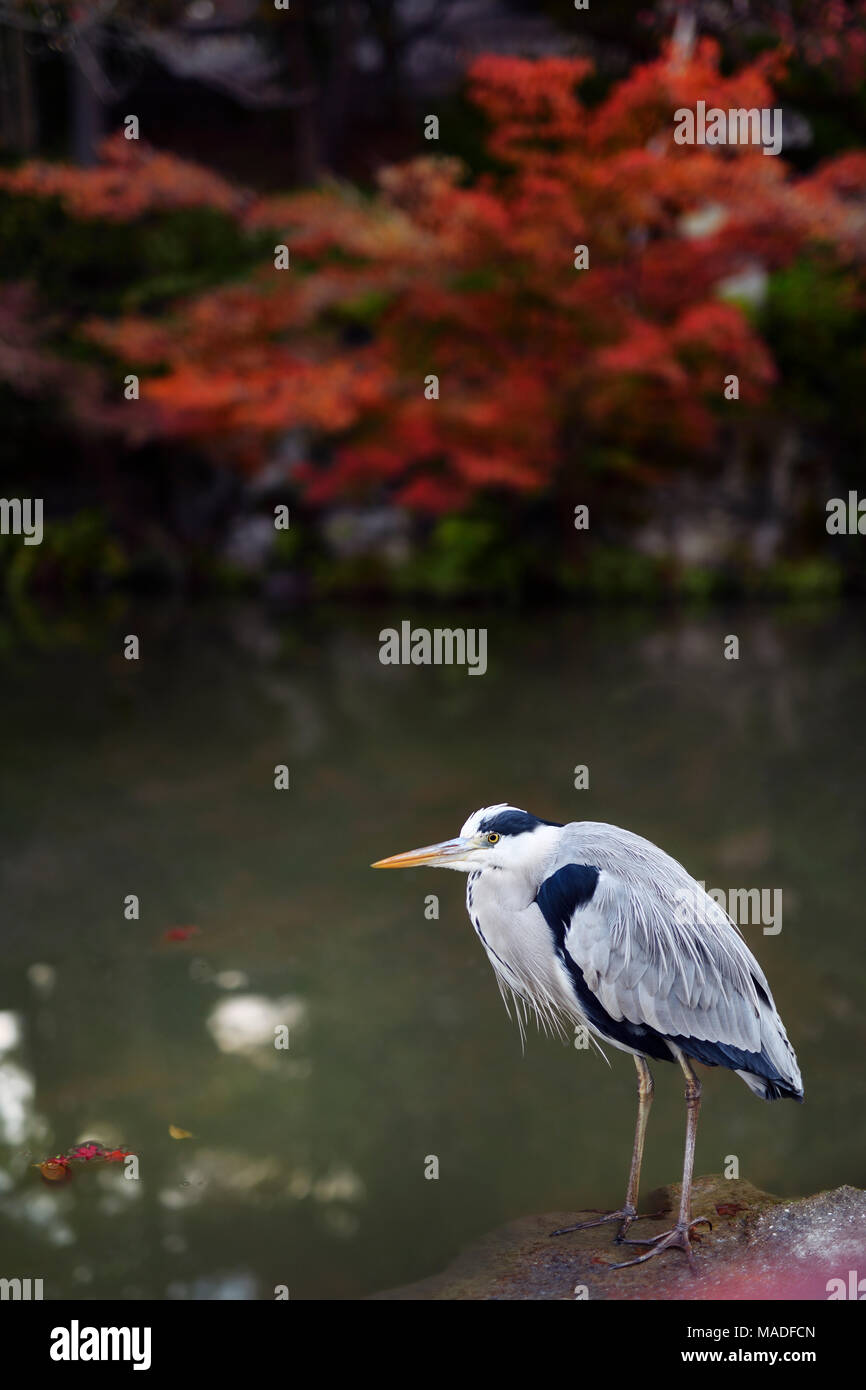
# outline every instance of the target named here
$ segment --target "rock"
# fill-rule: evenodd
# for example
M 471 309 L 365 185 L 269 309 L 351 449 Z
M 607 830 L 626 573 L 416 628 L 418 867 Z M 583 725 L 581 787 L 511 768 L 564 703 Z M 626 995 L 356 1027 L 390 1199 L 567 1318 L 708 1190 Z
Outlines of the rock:
M 367 555 L 378 555 L 391 564 L 402 564 L 408 560 L 410 552 L 410 521 L 408 512 L 393 508 L 359 508 L 343 507 L 331 511 L 323 521 L 323 534 L 331 551 L 338 559 L 351 559 Z
M 557 1212 L 522 1218 L 496 1230 L 462 1253 L 444 1272 L 411 1285 L 374 1295 L 379 1300 L 489 1300 L 644 1299 L 799 1300 L 849 1297 L 866 1271 L 866 1192 L 846 1186 L 792 1202 L 760 1191 L 748 1182 L 707 1175 L 694 1183 L 692 1217 L 708 1217 L 713 1228 L 701 1227 L 692 1235 L 697 1273 L 692 1273 L 683 1254 L 673 1249 L 640 1266 L 619 1270 L 609 1267 L 619 1260 L 642 1254 L 646 1248 L 613 1244 L 614 1223 L 551 1239 L 551 1230 L 597 1216 L 598 1212 Z M 628 1236 L 655 1235 L 674 1223 L 679 1194 L 678 1184 L 652 1192 L 642 1207 L 650 1215 L 633 1226 Z
M 273 517 L 253 514 L 240 516 L 233 520 L 224 543 L 223 556 L 227 563 L 241 572 L 253 574 L 263 571 L 273 548 L 276 534 Z

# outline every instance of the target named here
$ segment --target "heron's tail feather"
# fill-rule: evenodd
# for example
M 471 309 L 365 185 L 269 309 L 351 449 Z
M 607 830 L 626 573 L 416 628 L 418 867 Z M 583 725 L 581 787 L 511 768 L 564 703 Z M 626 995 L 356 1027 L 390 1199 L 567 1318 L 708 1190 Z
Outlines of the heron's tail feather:
M 780 1079 L 771 1079 L 737 1068 L 736 1073 L 749 1087 L 756 1095 L 765 1100 L 771 1101 L 783 1098 L 790 1098 L 802 1103 L 804 1096 L 802 1084 L 790 1085 Z

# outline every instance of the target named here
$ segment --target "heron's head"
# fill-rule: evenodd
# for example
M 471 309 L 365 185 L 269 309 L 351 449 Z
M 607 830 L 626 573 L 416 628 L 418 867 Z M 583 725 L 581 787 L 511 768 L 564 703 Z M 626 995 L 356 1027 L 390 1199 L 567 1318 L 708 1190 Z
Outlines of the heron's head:
M 377 868 L 407 868 L 427 865 L 469 872 L 491 868 L 525 869 L 549 855 L 560 826 L 555 823 L 541 820 L 523 810 L 504 804 L 481 808 L 469 817 L 456 838 L 399 854 L 376 862 L 371 866 Z

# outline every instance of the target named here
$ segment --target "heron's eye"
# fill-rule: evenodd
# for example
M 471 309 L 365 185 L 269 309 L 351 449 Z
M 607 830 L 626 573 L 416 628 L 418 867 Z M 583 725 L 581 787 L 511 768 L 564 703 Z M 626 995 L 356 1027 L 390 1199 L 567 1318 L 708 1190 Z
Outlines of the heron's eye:
M 486 837 L 489 844 L 493 845 L 499 841 L 500 837 L 498 833 L 491 832 Z

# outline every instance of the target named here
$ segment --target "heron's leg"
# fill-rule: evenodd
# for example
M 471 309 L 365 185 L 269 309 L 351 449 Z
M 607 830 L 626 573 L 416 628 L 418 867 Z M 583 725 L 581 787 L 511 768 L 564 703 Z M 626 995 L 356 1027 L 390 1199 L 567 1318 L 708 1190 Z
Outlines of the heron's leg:
M 681 1054 L 678 1058 L 686 1079 L 685 1095 L 687 1114 L 683 1175 L 679 1212 L 677 1223 L 673 1229 L 649 1240 L 633 1239 L 624 1243 L 654 1246 L 647 1253 L 632 1260 L 623 1262 L 611 1267 L 620 1268 L 641 1263 L 669 1248 L 679 1248 L 685 1251 L 691 1268 L 695 1269 L 690 1240 L 690 1233 L 693 1227 L 703 1224 L 711 1227 L 711 1223 L 704 1217 L 694 1221 L 690 1220 L 692 1179 L 697 1125 L 700 1106 L 701 1085 L 687 1058 Z
M 636 1123 L 631 1166 L 624 1210 L 627 1214 L 616 1238 L 617 1243 L 622 1241 L 628 1228 L 637 1217 L 637 1208 L 640 1176 L 646 1131 L 654 1092 L 653 1078 L 645 1059 L 636 1055 L 634 1059 L 638 1074 L 638 1113 Z
M 637 1207 L 639 1183 L 645 1137 L 654 1088 L 653 1079 L 645 1059 L 635 1055 L 635 1062 L 638 1074 L 638 1111 L 634 1139 L 632 1158 L 625 1204 L 621 1209 L 604 1215 L 596 1220 L 580 1223 L 551 1232 L 552 1237 L 618 1220 L 622 1223 L 615 1239 L 617 1243 L 621 1241 L 632 1223 L 637 1219 Z

